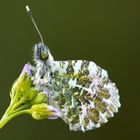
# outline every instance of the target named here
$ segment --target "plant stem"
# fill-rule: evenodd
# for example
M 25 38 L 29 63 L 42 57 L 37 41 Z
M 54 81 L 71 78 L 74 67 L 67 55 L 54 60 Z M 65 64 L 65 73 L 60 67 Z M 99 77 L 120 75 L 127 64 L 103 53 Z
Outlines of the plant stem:
M 29 107 L 28 103 L 27 105 L 24 105 L 23 106 L 16 109 L 17 106 L 18 108 L 18 104 L 19 106 L 21 102 L 20 101 L 15 104 L 14 103 L 16 102 L 12 102 L 7 109 L 2 118 L 0 121 L 0 129 L 8 122 L 15 117 L 22 114 L 30 114 L 30 109 L 25 109 L 27 106 L 28 105 Z
M 8 116 L 8 115 L 6 112 L 0 121 L 0 129 L 8 122 L 15 117 L 22 114 L 30 114 L 30 109 L 26 109 L 28 110 L 22 110 L 18 112 L 15 112 L 15 113 Z

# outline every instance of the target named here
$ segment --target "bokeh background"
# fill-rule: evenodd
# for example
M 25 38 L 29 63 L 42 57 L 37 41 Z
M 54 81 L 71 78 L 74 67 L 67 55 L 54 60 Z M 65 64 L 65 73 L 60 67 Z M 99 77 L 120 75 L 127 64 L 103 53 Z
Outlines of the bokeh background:
M 139 0 L 132 0 L 134 1 L 126 0 L 72 0 L 68 1 L 64 0 L 41 0 L 37 1 L 33 0 L 17 0 L 7 1 L 9 0 L 1 1 L 0 2 L 0 115 L 1 117 L 10 102 L 9 93 L 12 84 L 19 74 L 25 63 L 32 62 L 32 46 L 40 41 L 38 36 L 25 10 L 25 6 L 27 3 L 31 7 L 35 19 L 40 29 L 46 43 L 49 47 L 56 60 L 81 59 L 91 60 L 95 62 L 103 68 L 107 70 L 111 79 L 116 83 L 120 91 L 121 100 L 122 106 L 118 113 L 105 125 L 98 129 L 84 133 L 80 132 L 71 132 L 66 124 L 61 119 L 53 121 L 49 120 L 37 121 L 32 119 L 30 116 L 26 115 L 20 116 L 14 119 L 5 126 L 0 132 L 0 140 L 36 140 L 40 139 L 53 140 L 57 139 L 66 140 L 110 140 L 139 139 L 140 127 L 140 89 L 139 91 L 140 83 L 140 15 Z

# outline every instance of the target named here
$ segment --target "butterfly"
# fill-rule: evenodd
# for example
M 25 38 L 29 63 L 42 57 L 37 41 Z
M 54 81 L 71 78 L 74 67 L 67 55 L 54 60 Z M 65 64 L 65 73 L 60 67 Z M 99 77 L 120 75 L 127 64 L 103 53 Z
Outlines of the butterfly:
M 31 14 L 29 7 L 26 7 L 28 13 L 29 13 L 32 20 L 41 38 L 42 42 L 35 45 L 33 50 L 34 52 L 34 58 L 35 66 L 34 70 L 33 81 L 37 89 L 41 91 L 47 91 L 48 101 L 46 103 L 57 108 L 61 111 L 62 115 L 62 119 L 70 126 L 70 130 L 78 131 L 85 131 L 100 127 L 104 123 L 108 122 L 108 119 L 114 116 L 114 113 L 118 112 L 118 108 L 121 106 L 120 102 L 120 98 L 118 90 L 115 84 L 109 79 L 107 71 L 96 65 L 94 62 L 85 60 L 76 60 L 58 61 L 54 59 L 51 53 L 49 48 L 44 44 L 42 37 Z

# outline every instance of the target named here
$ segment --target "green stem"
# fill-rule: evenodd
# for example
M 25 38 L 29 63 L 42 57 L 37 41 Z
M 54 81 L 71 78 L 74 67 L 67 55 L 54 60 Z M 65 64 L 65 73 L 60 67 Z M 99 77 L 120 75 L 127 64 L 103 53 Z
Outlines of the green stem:
M 22 106 L 17 108 L 14 112 L 17 112 L 22 110 L 28 107 L 30 107 L 30 104 L 24 104 L 26 105 L 22 105 Z
M 30 109 L 24 109 L 30 105 L 28 104 L 24 105 L 20 107 L 17 106 L 20 105 L 21 101 L 19 101 L 19 103 L 18 101 L 15 105 L 14 102 L 10 104 L 10 105 L 7 109 L 2 118 L 0 121 L 0 129 L 8 122 L 13 118 L 19 115 L 24 114 L 30 114 Z M 17 109 L 15 108 L 18 107 Z
M 5 114 L 9 114 L 7 113 L 11 112 L 12 108 L 15 109 L 13 107 L 18 97 L 18 95 L 16 94 L 14 99 L 12 100 L 11 101 L 11 102 L 5 113 Z
M 0 121 L 0 129 L 8 122 L 15 117 L 22 114 L 31 114 L 30 109 L 26 109 L 28 110 L 24 110 L 17 112 L 16 112 L 13 114 L 9 116 L 6 114 L 4 114 L 4 115 Z
M 25 101 L 25 100 L 24 96 L 23 98 L 18 101 L 18 102 L 13 105 L 13 110 L 14 110 L 19 106 Z

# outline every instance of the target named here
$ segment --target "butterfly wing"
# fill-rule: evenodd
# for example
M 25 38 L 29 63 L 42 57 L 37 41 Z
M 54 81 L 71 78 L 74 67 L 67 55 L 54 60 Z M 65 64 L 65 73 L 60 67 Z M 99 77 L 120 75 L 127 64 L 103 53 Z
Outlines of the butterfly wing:
M 107 72 L 103 69 L 102 69 L 93 62 L 89 61 L 81 60 L 74 61 L 76 60 L 72 60 L 68 61 L 55 61 L 55 62 L 52 67 L 52 76 L 50 86 L 51 95 L 50 98 L 50 104 L 52 104 L 60 109 L 63 115 L 62 118 L 67 124 L 69 124 L 71 130 L 76 130 L 74 131 L 80 130 L 84 131 L 89 130 L 100 127 L 102 124 L 107 122 L 109 117 L 113 117 L 113 113 L 118 112 L 118 109 L 120 106 L 118 90 L 115 85 L 114 83 L 109 80 Z

